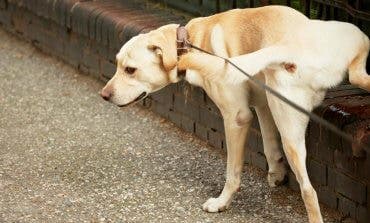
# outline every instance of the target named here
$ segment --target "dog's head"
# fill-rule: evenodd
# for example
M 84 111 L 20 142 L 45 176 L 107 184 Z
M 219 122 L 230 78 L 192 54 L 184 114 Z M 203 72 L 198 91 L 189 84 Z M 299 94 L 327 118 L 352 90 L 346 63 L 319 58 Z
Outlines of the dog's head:
M 117 69 L 115 74 L 102 90 L 100 95 L 106 100 L 108 100 L 119 106 L 124 106 L 145 98 L 148 94 L 158 90 L 172 83 L 179 81 L 176 68 L 177 62 L 176 33 L 176 29 L 179 25 L 171 24 L 159 28 L 148 33 L 138 35 L 127 42 L 116 56 L 117 62 Z

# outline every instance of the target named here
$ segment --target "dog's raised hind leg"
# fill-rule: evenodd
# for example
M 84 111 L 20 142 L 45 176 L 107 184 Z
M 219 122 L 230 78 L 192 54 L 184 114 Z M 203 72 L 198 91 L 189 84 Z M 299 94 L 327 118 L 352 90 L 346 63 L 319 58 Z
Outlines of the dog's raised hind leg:
M 269 67 L 275 67 L 279 66 L 284 65 L 283 67 L 291 74 L 297 70 L 297 66 L 295 62 L 300 55 L 301 54 L 296 54 L 294 48 L 287 46 L 272 46 L 263 48 L 254 52 L 230 58 L 229 60 L 234 64 L 251 76 L 255 75 Z M 234 67 L 230 63 L 228 67 L 227 65 L 226 74 L 233 74 L 228 76 L 227 82 L 234 84 L 238 84 L 248 80 L 249 78 Z

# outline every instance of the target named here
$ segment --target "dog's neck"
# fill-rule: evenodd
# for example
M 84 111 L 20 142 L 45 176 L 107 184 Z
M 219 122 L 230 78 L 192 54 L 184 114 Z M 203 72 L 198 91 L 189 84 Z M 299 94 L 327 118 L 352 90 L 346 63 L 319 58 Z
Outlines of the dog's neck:
M 179 25 L 179 26 L 176 31 L 176 37 L 177 57 L 178 61 L 180 60 L 182 56 L 190 52 L 191 51 L 191 47 L 189 37 L 189 33 L 185 26 Z M 176 69 L 176 75 L 178 80 L 182 80 L 182 79 L 188 82 L 189 84 L 201 87 L 203 87 L 202 84 L 203 83 L 202 78 L 197 71 L 192 70 L 187 68 L 183 68 L 179 69 L 178 65 Z

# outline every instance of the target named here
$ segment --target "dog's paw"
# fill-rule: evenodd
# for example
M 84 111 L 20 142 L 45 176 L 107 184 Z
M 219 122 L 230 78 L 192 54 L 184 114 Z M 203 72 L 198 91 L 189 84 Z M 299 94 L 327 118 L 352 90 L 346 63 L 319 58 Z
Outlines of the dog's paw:
M 285 161 L 282 157 L 270 164 L 273 166 L 273 169 L 269 169 L 268 175 L 267 176 L 267 180 L 270 187 L 274 187 L 285 184 L 288 180 L 287 173 L 287 166 Z
M 288 177 L 285 171 L 283 172 L 269 172 L 267 177 L 268 183 L 270 187 L 274 187 L 279 186 L 284 184 L 288 181 Z
M 209 198 L 203 205 L 202 207 L 204 211 L 213 213 L 216 212 L 220 212 L 225 211 L 228 207 L 227 202 L 219 198 Z

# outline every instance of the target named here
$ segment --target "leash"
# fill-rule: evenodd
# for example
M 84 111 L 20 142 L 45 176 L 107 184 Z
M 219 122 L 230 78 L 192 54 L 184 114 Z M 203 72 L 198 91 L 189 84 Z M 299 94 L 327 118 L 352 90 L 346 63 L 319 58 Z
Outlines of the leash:
M 243 70 L 234 63 L 227 58 L 217 55 L 194 45 L 189 42 L 187 32 L 184 26 L 179 26 L 177 30 L 177 36 L 178 56 L 184 54 L 186 49 L 192 48 L 199 51 L 207 54 L 213 56 L 217 57 L 224 60 L 224 61 L 232 66 L 249 78 L 249 80 L 270 93 L 276 97 L 296 110 L 307 116 L 316 123 L 320 124 L 334 133 L 338 135 L 349 142 L 350 142 L 355 146 L 363 148 L 370 152 L 370 146 L 363 143 L 359 141 L 354 139 L 351 135 L 346 133 L 333 124 L 322 118 L 316 114 L 309 111 L 292 101 L 287 98 L 281 94 L 277 91 L 265 84 L 265 83 L 258 80 Z

